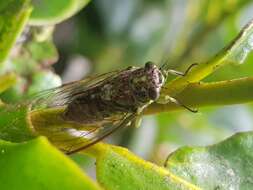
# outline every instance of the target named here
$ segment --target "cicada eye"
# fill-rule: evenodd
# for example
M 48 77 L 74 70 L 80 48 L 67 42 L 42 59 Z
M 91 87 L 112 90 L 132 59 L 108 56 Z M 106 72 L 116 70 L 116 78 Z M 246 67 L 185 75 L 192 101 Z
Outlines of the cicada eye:
M 159 96 L 159 92 L 158 91 L 156 88 L 150 88 L 148 92 L 149 93 L 149 97 L 153 100 L 157 100 Z
M 145 98 L 146 97 L 146 93 L 143 89 L 142 91 L 139 91 L 138 94 L 141 98 Z
M 146 63 L 145 66 L 145 70 L 149 70 L 154 68 L 155 66 L 156 65 L 152 62 L 150 61 Z

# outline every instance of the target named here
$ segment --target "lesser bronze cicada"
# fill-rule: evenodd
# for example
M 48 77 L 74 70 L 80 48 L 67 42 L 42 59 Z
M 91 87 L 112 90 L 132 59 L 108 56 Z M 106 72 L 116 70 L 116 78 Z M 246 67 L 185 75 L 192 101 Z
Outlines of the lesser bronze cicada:
M 181 73 L 171 70 L 165 70 L 157 67 L 154 63 L 149 62 L 143 67 L 130 67 L 121 71 L 116 71 L 92 77 L 89 77 L 83 80 L 67 84 L 51 89 L 39 93 L 27 102 L 30 106 L 30 121 L 36 134 L 46 136 L 55 145 L 63 151 L 68 154 L 74 153 L 94 144 L 112 133 L 122 127 L 130 125 L 140 114 L 144 108 L 159 98 L 161 90 L 166 80 L 168 73 L 183 75 L 186 74 L 191 67 L 185 73 Z M 172 102 L 182 105 L 175 99 L 171 98 Z

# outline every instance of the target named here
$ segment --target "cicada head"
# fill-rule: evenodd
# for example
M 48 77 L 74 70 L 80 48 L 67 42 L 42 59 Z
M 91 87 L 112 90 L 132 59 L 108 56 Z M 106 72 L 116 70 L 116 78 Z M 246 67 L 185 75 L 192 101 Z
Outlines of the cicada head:
M 154 101 L 158 99 L 160 95 L 161 88 L 163 85 L 165 81 L 165 77 L 157 66 L 151 62 L 146 62 L 145 67 L 141 69 L 136 71 L 137 72 L 132 78 L 130 82 L 134 93 L 137 100 L 143 103 L 146 103 L 152 100 Z

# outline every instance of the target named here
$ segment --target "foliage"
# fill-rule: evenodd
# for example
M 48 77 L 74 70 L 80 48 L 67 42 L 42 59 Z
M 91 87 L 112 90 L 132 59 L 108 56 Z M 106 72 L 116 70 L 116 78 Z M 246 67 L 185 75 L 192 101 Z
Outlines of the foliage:
M 206 1 L 186 2 L 181 4 L 179 1 L 145 1 L 138 3 L 135 1 L 91 1 L 88 5 L 89 0 L 65 0 L 60 2 L 56 0 L 47 1 L 11 0 L 0 2 L 0 92 L 3 103 L 0 104 L 0 186 L 2 189 L 252 189 L 252 164 L 253 162 L 251 151 L 253 142 L 252 132 L 239 133 L 219 143 L 219 140 L 224 139 L 236 131 L 244 131 L 243 125 L 248 124 L 242 119 L 252 114 L 251 107 L 241 106 L 238 112 L 246 109 L 246 115 L 233 114 L 233 117 L 219 108 L 203 108 L 204 106 L 220 106 L 252 102 L 252 64 L 253 24 L 252 21 L 239 32 L 236 22 L 253 4 L 248 0 Z M 144 154 L 148 162 L 123 147 L 99 143 L 83 151 L 81 157 L 86 160 L 83 153 L 96 159 L 97 183 L 80 169 L 81 161 L 73 161 L 77 158 L 64 155 L 47 140 L 49 139 L 40 136 L 41 134 L 35 121 L 41 119 L 42 114 L 46 119 L 54 121 L 54 125 L 58 127 L 65 125 L 56 119 L 59 110 L 46 110 L 34 114 L 30 112 L 30 105 L 20 99 L 44 89 L 50 88 L 61 84 L 61 78 L 50 69 L 60 56 L 59 65 L 70 59 L 72 54 L 84 55 L 94 63 L 93 72 L 106 72 L 123 66 L 141 63 L 149 59 L 160 62 L 164 54 L 169 55 L 168 67 L 183 70 L 196 60 L 199 63 L 185 77 L 169 78 L 159 100 L 145 109 L 144 115 L 165 112 L 170 114 L 162 114 L 156 117 L 158 124 L 157 126 L 151 122 L 147 124 L 144 118 L 142 129 L 128 129 L 122 136 L 122 143 L 137 154 L 143 154 L 144 150 L 148 150 L 149 154 Z M 62 34 L 56 29 L 55 42 L 53 42 L 54 25 L 67 20 L 88 4 L 87 8 L 70 20 L 68 25 L 71 34 L 57 40 L 57 34 Z M 169 97 L 174 97 L 190 107 L 201 108 L 202 115 L 194 115 L 187 112 L 173 113 L 173 110 L 183 109 L 169 101 Z M 171 151 L 173 145 L 204 145 L 218 143 L 210 146 L 191 146 L 181 148 L 169 155 L 164 167 L 159 165 Z M 147 125 L 152 124 L 152 129 L 157 129 L 154 143 L 149 145 L 148 140 L 152 141 L 151 135 L 147 136 L 139 130 L 150 130 Z M 185 6 L 185 11 L 179 19 L 177 6 Z M 235 129 L 233 129 L 233 121 L 241 119 Z M 219 114 L 224 120 L 222 122 L 212 122 L 212 120 L 219 119 Z M 169 17 L 172 27 L 168 27 L 168 20 Z M 46 127 L 55 127 L 43 122 Z M 252 129 L 253 121 L 250 120 L 251 127 L 246 129 Z M 136 149 L 144 141 L 142 148 Z M 85 163 L 85 168 L 92 164 Z M 174 13 L 168 16 L 169 10 Z M 68 30 L 61 30 L 68 34 Z M 168 41 L 168 32 L 171 41 Z M 69 27 L 74 23 L 75 27 Z M 215 75 L 208 76 L 215 72 Z
M 185 147 L 177 151 L 170 155 L 166 163 L 166 168 L 170 171 L 179 176 L 185 179 L 189 182 L 191 182 L 204 189 L 251 189 L 252 185 L 252 154 L 251 149 L 253 144 L 252 137 L 252 132 L 245 133 L 239 133 L 229 138 L 224 141 L 214 145 L 207 147 Z
M 27 142 L 16 144 L 5 141 L 1 141 L 0 144 L 1 153 L 0 164 L 2 168 L 1 177 L 0 184 L 1 182 L 1 188 L 6 189 L 56 189 L 60 187 L 63 189 L 87 189 L 96 190 L 101 189 L 93 182 L 81 171 L 79 167 L 69 160 L 67 157 L 51 146 L 45 138 L 39 138 L 34 140 Z M 21 172 L 16 169 L 20 168 Z M 15 177 L 15 181 L 13 181 L 13 177 Z

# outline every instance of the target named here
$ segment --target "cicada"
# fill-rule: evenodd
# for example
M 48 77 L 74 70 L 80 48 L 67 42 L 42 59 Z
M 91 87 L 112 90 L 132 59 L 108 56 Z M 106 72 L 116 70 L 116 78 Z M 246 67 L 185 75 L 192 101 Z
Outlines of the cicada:
M 142 113 L 143 109 L 158 99 L 160 95 L 161 90 L 165 83 L 168 73 L 185 75 L 184 74 L 170 70 L 165 71 L 151 62 L 147 62 L 144 67 L 130 67 L 120 71 L 115 71 L 82 80 L 44 91 L 35 96 L 30 102 L 30 119 L 35 131 L 40 135 L 46 136 L 50 141 L 64 152 L 68 154 L 74 153 L 84 149 L 98 142 L 114 132 L 118 129 L 129 125 L 135 121 L 138 116 Z M 178 101 L 175 100 L 174 102 L 181 105 Z

